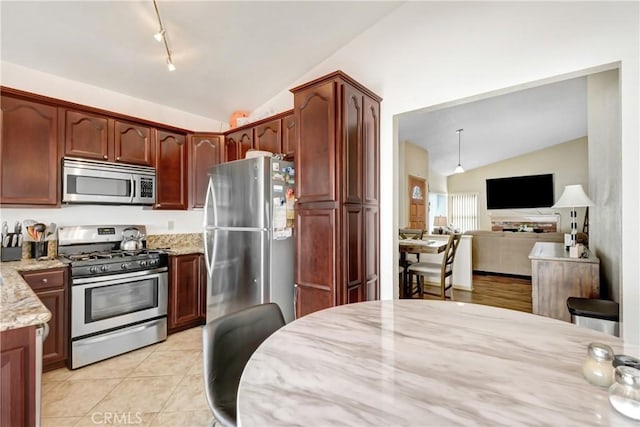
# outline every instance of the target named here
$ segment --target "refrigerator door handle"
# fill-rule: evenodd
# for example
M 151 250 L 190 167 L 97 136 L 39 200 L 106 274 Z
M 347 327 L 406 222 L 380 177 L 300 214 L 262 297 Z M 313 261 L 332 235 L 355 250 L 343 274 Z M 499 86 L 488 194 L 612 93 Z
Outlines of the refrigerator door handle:
M 204 233 L 204 255 L 205 265 L 207 273 L 207 277 L 212 277 L 212 267 L 213 261 L 209 247 L 211 240 L 209 237 L 214 230 L 209 229 L 205 228 Z
M 210 204 L 209 203 L 211 197 L 212 199 L 213 195 L 213 186 L 211 178 L 210 177 L 208 183 L 207 187 L 204 207 L 203 212 L 204 213 L 203 220 L 203 226 L 206 229 L 207 226 L 213 226 L 213 224 L 210 224 L 208 220 L 209 218 L 209 208 Z M 213 205 L 211 205 L 212 207 L 213 209 Z

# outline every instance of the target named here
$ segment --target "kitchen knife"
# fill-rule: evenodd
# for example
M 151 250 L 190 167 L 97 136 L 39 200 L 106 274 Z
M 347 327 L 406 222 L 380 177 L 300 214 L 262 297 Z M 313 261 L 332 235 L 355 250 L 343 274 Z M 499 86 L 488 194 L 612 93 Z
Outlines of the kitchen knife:
M 2 247 L 9 247 L 9 242 L 11 238 L 9 235 L 4 235 L 2 239 Z
M 11 236 L 12 236 L 11 243 L 11 247 L 17 247 L 18 243 L 18 234 L 12 233 Z
M 5 237 L 8 233 L 8 226 L 6 221 L 3 221 L 2 226 L 2 235 L 4 240 L 4 235 Z

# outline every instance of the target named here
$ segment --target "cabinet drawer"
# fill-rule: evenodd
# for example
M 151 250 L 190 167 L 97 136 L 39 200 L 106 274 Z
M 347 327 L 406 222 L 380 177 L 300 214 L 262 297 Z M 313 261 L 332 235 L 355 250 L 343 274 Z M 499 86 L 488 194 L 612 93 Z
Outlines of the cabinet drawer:
M 66 276 L 66 269 L 62 268 L 60 269 L 42 270 L 23 272 L 21 274 L 25 280 L 34 291 L 64 287 Z

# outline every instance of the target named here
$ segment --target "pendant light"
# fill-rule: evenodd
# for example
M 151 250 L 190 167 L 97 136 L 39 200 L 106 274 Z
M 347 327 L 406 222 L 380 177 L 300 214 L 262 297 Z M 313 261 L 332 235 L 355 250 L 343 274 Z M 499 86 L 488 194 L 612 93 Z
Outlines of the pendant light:
M 464 169 L 461 165 L 460 158 L 460 150 L 461 144 L 460 140 L 461 136 L 461 132 L 465 129 L 460 129 L 456 130 L 458 137 L 459 146 L 458 149 L 458 163 L 454 171 L 455 174 L 464 173 Z

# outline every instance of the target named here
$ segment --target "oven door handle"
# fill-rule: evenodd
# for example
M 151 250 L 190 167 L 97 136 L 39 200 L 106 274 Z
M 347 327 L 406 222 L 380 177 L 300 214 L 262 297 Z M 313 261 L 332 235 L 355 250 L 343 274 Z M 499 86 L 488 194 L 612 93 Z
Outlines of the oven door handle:
M 138 279 L 142 280 L 151 278 L 149 276 L 159 276 L 163 273 L 167 273 L 168 270 L 165 266 L 160 268 L 151 270 L 146 270 L 129 273 L 115 273 L 107 276 L 89 277 L 74 279 L 72 281 L 72 286 L 85 285 L 91 285 L 91 287 L 102 286 L 113 284 L 124 283 L 132 281 L 134 279 Z
M 98 343 L 103 341 L 112 339 L 119 336 L 123 336 L 131 334 L 131 333 L 140 332 L 151 327 L 156 327 L 155 322 L 150 323 L 146 323 L 134 328 L 126 328 L 122 330 L 118 331 L 113 331 L 106 334 L 102 336 L 91 337 L 83 342 L 81 341 L 74 341 L 74 345 L 90 345 Z

